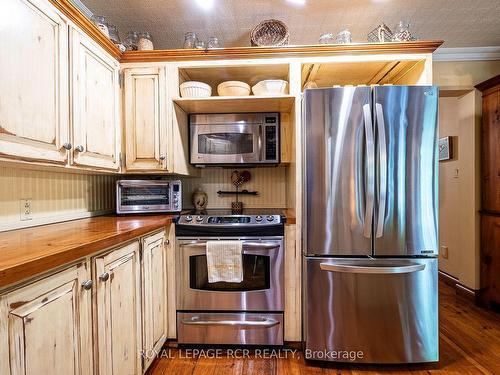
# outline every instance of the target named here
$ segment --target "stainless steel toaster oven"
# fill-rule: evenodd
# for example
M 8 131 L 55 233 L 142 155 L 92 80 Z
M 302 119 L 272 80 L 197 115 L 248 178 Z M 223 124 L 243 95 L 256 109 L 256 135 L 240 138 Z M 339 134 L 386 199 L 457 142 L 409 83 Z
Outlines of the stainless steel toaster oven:
M 141 213 L 180 212 L 182 209 L 182 189 L 180 180 L 118 180 L 116 184 L 116 211 L 118 214 L 135 213 Z

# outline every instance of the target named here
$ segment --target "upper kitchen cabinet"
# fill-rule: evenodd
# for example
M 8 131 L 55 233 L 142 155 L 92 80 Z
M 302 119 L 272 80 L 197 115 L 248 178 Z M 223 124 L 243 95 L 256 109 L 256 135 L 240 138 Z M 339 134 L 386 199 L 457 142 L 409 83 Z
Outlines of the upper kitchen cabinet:
M 68 115 L 68 25 L 64 18 L 44 0 L 2 0 L 0 12 L 2 16 L 0 31 L 0 43 L 3 51 L 0 56 L 0 156 L 19 160 L 47 162 L 57 164 L 65 164 L 68 159 L 69 138 Z
M 119 103 L 120 97 L 119 74 L 119 63 L 88 37 L 72 27 L 70 31 L 71 82 L 72 136 L 73 144 L 71 161 L 73 165 L 113 170 L 117 171 L 119 167 L 120 137 L 120 126 Z
M 155 172 L 167 170 L 167 137 L 166 114 L 166 80 L 164 67 L 151 67 L 149 68 L 132 68 L 124 70 L 124 83 L 125 101 L 124 105 L 125 119 L 125 149 L 126 157 L 125 168 L 127 172 Z

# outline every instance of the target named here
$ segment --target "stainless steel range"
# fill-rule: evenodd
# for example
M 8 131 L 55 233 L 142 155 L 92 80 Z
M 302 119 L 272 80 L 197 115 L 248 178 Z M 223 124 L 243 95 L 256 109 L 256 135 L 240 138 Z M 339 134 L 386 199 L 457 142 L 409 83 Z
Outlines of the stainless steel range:
M 284 219 L 279 213 L 261 211 L 238 215 L 233 215 L 225 211 L 210 211 L 203 214 L 193 214 L 181 215 L 176 224 L 177 247 L 176 262 L 178 272 L 177 285 L 177 323 L 178 343 L 184 344 L 283 345 L 283 324 L 284 294 L 283 285 L 284 249 L 283 245 Z M 239 283 L 231 282 L 209 283 L 206 252 L 207 241 L 231 239 L 242 241 L 243 280 Z

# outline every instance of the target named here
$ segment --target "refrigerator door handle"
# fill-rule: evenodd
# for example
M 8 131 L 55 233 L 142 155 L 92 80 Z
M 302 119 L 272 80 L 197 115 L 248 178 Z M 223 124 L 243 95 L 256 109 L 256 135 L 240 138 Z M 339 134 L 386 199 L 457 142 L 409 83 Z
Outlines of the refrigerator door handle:
M 332 272 L 359 274 L 406 274 L 421 271 L 425 269 L 425 264 L 413 263 L 414 262 L 396 263 L 385 263 L 371 265 L 366 262 L 360 263 L 353 262 L 349 263 L 350 262 L 336 262 L 320 263 L 320 268 L 325 271 Z
M 385 129 L 385 124 L 382 105 L 376 102 L 375 107 L 377 127 L 379 138 L 379 161 L 380 179 L 379 194 L 378 215 L 376 229 L 376 238 L 380 238 L 383 234 L 387 195 L 387 147 Z
M 375 175 L 374 177 L 375 170 L 374 166 L 375 160 L 375 150 L 373 130 L 371 115 L 371 109 L 369 104 L 364 104 L 363 109 L 367 154 L 367 181 L 366 198 L 365 215 L 363 233 L 364 237 L 370 238 L 372 233 L 372 223 L 374 204 L 374 195 Z

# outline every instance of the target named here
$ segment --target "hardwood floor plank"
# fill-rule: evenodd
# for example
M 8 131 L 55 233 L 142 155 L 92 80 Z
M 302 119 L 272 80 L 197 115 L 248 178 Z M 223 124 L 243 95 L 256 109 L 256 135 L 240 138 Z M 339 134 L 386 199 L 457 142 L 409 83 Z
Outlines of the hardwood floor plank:
M 355 375 L 402 374 L 425 375 L 439 375 L 443 374 L 460 375 L 489 375 L 500 374 L 500 314 L 480 308 L 468 300 L 455 294 L 455 289 L 441 282 L 439 286 L 440 304 L 440 363 L 390 366 L 356 365 L 326 362 L 305 361 L 303 353 L 299 351 L 295 356 L 290 354 L 285 358 L 263 358 L 251 350 L 249 356 L 231 357 L 228 352 L 217 358 L 187 358 L 183 349 L 173 349 L 174 358 L 160 358 L 154 362 L 147 374 L 152 375 L 183 375 L 188 374 L 201 375 Z

